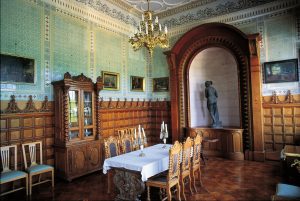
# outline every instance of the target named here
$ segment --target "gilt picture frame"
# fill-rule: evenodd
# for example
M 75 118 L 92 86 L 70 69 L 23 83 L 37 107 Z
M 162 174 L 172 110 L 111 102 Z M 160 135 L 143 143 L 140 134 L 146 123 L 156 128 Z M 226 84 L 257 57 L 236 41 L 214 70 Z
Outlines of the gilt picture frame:
M 165 92 L 169 91 L 169 77 L 163 77 L 159 78 L 153 78 L 153 92 Z
M 295 82 L 299 81 L 298 66 L 298 59 L 290 59 L 288 60 L 275 61 L 269 62 L 265 62 L 263 65 L 263 73 L 264 83 L 272 83 L 291 82 Z
M 120 81 L 119 80 L 120 78 L 119 73 L 104 71 L 102 71 L 103 85 L 103 89 L 106 90 L 119 90 Z
M 131 90 L 132 91 L 144 91 L 145 89 L 145 84 L 144 77 L 135 76 L 131 76 L 130 82 Z

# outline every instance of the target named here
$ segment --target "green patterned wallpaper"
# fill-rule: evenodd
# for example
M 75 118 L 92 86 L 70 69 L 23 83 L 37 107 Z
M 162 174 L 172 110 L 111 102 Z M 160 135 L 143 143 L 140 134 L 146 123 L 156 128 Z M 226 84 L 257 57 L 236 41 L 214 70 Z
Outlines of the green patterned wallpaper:
M 36 98 L 40 98 L 49 93 L 43 86 L 44 81 L 42 59 L 42 44 L 41 42 L 43 37 L 42 32 L 42 25 L 43 23 L 41 18 L 43 11 L 40 6 L 25 1 L 11 0 L 1 1 L 1 27 L 0 25 L 1 33 L 0 41 L 1 47 L 1 53 L 22 57 L 31 58 L 35 60 L 35 83 L 31 84 L 1 83 L 1 99 L 9 99 L 10 94 L 18 94 L 17 99 L 28 99 L 27 94 L 31 93 Z M 13 89 L 8 90 L 9 86 Z
M 120 91 L 101 91 L 99 96 L 107 100 L 111 97 L 114 101 L 118 98 L 123 99 L 139 98 L 140 100 L 153 98 L 152 87 L 152 77 L 161 77 L 168 76 L 168 69 L 164 54 L 156 50 L 152 63 L 145 49 L 134 52 L 128 41 L 128 36 L 122 32 L 113 30 L 111 27 L 103 27 L 75 13 L 61 12 L 60 8 L 56 8 L 50 1 L 38 0 L 34 1 L 28 0 L 6 0 L 1 2 L 1 53 L 16 55 L 35 59 L 36 63 L 36 84 L 5 83 L 1 83 L 1 100 L 9 100 L 12 94 L 16 95 L 16 100 L 28 100 L 28 95 L 32 95 L 35 100 L 43 100 L 45 96 L 48 96 L 49 100 L 53 100 L 53 94 L 51 82 L 62 79 L 64 73 L 68 71 L 73 75 L 77 75 L 82 73 L 94 80 L 105 71 L 116 72 L 120 74 Z M 139 76 L 145 78 L 146 86 L 144 92 L 134 92 L 130 90 L 130 76 Z M 169 98 L 169 93 L 159 94 L 158 98 Z M 91 9 L 90 12 L 96 12 Z

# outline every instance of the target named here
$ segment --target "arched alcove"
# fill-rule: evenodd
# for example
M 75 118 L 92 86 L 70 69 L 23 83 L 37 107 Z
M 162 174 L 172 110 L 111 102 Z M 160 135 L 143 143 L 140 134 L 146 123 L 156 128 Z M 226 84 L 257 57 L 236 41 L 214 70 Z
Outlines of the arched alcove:
M 189 103 L 190 107 L 189 114 L 191 120 L 190 123 L 190 127 L 208 127 L 211 123 L 211 119 L 207 107 L 207 100 L 205 97 L 205 81 L 209 80 L 213 82 L 213 86 L 217 89 L 218 95 L 218 102 L 217 102 L 220 121 L 224 127 L 241 127 L 240 116 L 239 85 L 238 87 L 238 72 L 236 60 L 232 54 L 228 50 L 218 47 L 210 47 L 199 52 L 193 59 L 190 66 L 188 74 L 189 80 L 188 79 Z
M 171 124 L 172 140 L 182 140 L 185 136 L 185 129 L 191 127 L 190 107 L 191 108 L 189 100 L 190 95 L 189 84 L 189 71 L 194 58 L 202 51 L 208 48 L 214 47 L 223 48 L 232 54 L 235 59 L 237 67 L 238 83 L 238 93 L 240 120 L 240 126 L 243 130 L 243 144 L 244 150 L 248 150 L 247 155 L 253 154 L 254 159 L 260 160 L 264 160 L 264 154 L 262 132 L 261 86 L 261 80 L 259 58 L 259 53 L 257 44 L 259 40 L 259 35 L 255 34 L 247 36 L 236 28 L 230 25 L 221 23 L 207 23 L 194 28 L 183 35 L 176 43 L 170 51 L 166 52 L 170 72 L 171 112 Z M 246 156 L 246 158 L 252 158 L 252 156 Z

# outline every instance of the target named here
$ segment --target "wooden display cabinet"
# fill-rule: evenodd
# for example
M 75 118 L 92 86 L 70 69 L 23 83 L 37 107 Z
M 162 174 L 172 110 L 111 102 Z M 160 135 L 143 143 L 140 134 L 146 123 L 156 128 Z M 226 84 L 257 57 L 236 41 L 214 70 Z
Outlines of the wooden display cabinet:
M 102 156 L 97 117 L 99 116 L 97 106 L 98 95 L 100 90 L 102 89 L 102 80 L 98 78 L 95 85 L 90 78 L 88 78 L 82 74 L 78 76 L 72 76 L 67 72 L 64 76 L 63 80 L 53 82 L 55 103 L 55 140 L 54 144 L 55 156 L 55 166 L 57 175 L 69 181 L 75 178 L 100 169 L 101 167 Z

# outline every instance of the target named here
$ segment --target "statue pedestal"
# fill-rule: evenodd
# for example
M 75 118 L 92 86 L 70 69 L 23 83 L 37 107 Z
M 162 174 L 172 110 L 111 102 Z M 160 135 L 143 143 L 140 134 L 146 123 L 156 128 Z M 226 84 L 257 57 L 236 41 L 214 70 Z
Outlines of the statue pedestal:
M 204 154 L 207 156 L 211 156 L 222 157 L 227 158 L 233 160 L 244 160 L 243 145 L 242 138 L 243 140 L 243 129 L 237 128 L 216 128 L 198 127 L 194 127 L 192 128 L 188 128 L 188 136 L 193 137 L 194 137 L 198 134 L 200 134 L 203 138 Z M 215 139 L 213 144 L 209 142 L 209 141 Z

